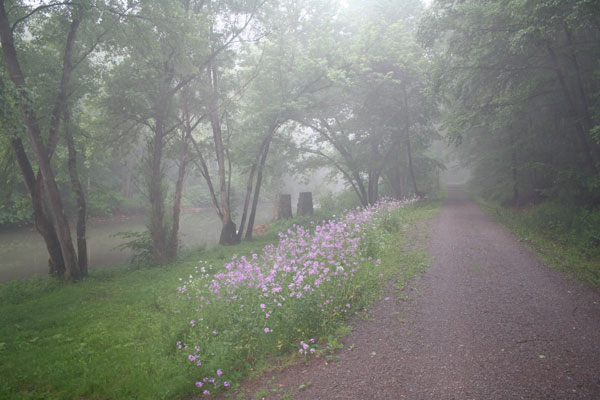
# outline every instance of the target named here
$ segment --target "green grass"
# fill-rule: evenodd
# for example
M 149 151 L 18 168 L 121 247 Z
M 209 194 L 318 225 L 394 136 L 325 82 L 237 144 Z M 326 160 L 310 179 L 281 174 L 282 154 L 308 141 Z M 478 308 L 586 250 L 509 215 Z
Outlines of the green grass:
M 517 238 L 538 254 L 543 261 L 548 265 L 588 284 L 593 287 L 600 288 L 600 248 L 596 245 L 592 245 L 576 240 L 570 232 L 553 229 L 541 229 L 535 218 L 533 209 L 519 210 L 505 208 L 493 203 L 484 201 L 480 198 L 475 198 L 482 208 L 511 230 Z
M 175 311 L 176 289 L 180 278 L 192 272 L 199 258 L 220 265 L 234 253 L 248 254 L 263 247 L 269 240 L 259 240 L 232 247 L 215 247 L 200 254 L 192 253 L 178 263 L 162 268 L 152 268 L 129 271 L 125 269 L 93 273 L 87 280 L 74 285 L 63 285 L 48 279 L 32 282 L 13 282 L 0 287 L 0 375 L 2 379 L 0 398 L 29 399 L 96 398 L 101 399 L 133 398 L 148 399 L 170 398 L 190 393 L 192 377 L 182 364 L 174 344 L 188 323 Z
M 77 284 L 65 285 L 49 279 L 33 281 L 16 281 L 0 286 L 0 399 L 166 399 L 184 397 L 200 393 L 193 385 L 198 373 L 187 365 L 175 343 L 188 335 L 190 327 L 187 312 L 181 305 L 176 289 L 181 283 L 179 279 L 188 277 L 202 260 L 219 268 L 235 254 L 251 254 L 260 250 L 266 244 L 277 240 L 274 234 L 230 248 L 218 246 L 205 251 L 188 253 L 181 261 L 169 266 L 131 270 L 125 268 L 93 272 L 89 278 Z M 382 266 L 386 274 L 398 274 L 397 267 L 401 261 L 408 267 L 401 274 L 403 282 L 423 267 L 422 257 L 399 251 L 396 245 L 400 240 L 397 233 L 388 233 L 379 238 L 389 244 L 382 256 Z M 424 206 L 409 206 L 402 214 L 402 230 L 408 229 L 418 220 L 432 216 L 439 204 Z M 357 304 L 367 304 L 376 298 L 380 286 L 372 285 L 361 291 Z M 271 355 L 266 354 L 264 358 L 249 359 L 240 371 L 241 377 L 255 367 L 269 362 Z

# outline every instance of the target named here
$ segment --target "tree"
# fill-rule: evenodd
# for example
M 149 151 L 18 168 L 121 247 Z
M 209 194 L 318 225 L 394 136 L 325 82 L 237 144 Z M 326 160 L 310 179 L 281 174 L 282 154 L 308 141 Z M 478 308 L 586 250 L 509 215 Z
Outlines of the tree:
M 306 151 L 325 158 L 341 173 L 365 206 L 376 202 L 379 196 L 379 184 L 382 177 L 398 176 L 405 168 L 411 177 L 413 193 L 419 196 L 413 160 L 414 152 L 412 143 L 418 141 L 426 145 L 436 135 L 430 124 L 436 107 L 427 95 L 428 79 L 425 73 L 426 63 L 421 50 L 414 40 L 414 28 L 411 24 L 411 16 L 384 16 L 377 8 L 371 9 L 358 9 L 361 16 L 372 14 L 370 18 L 351 25 L 357 27 L 353 35 L 337 38 L 347 50 L 339 63 L 330 65 L 330 77 L 335 84 L 326 95 L 314 100 L 313 107 L 297 121 L 317 134 L 303 145 Z M 397 179 L 393 183 L 398 196 L 403 195 Z M 398 157 L 400 152 L 406 152 L 404 157 Z M 401 164 L 407 159 L 406 167 Z M 346 18 L 354 18 L 353 13 Z
M 0 32 L 4 64 L 10 78 L 12 96 L 26 130 L 34 160 L 40 170 L 36 174 L 26 146 L 17 131 L 13 132 L 11 144 L 32 201 L 36 228 L 44 238 L 50 257 L 50 274 L 76 281 L 87 274 L 87 256 L 83 230 L 83 240 L 79 242 L 80 256 L 75 251 L 51 160 L 56 150 L 63 117 L 68 112 L 69 88 L 74 71 L 96 47 L 97 42 L 91 45 L 78 39 L 82 24 L 98 18 L 91 8 L 84 3 L 53 3 L 37 5 L 16 4 L 7 11 L 4 1 L 0 1 Z M 54 64 L 45 63 L 46 67 L 57 65 L 56 75 L 42 78 L 34 75 L 32 66 L 36 63 L 29 63 L 29 48 L 38 49 L 41 41 L 42 57 L 62 53 L 60 61 L 56 57 L 46 60 Z M 51 37 L 50 32 L 62 41 L 61 45 L 45 38 Z M 51 108 L 41 100 L 51 100 Z M 75 174 L 72 178 L 74 185 L 77 178 Z M 79 227 L 86 225 L 84 218 Z M 48 84 L 57 86 L 49 90 Z M 29 24 L 33 20 L 37 21 L 36 25 Z M 47 46 L 58 46 L 54 50 Z M 83 193 L 79 190 L 80 200 Z M 42 95 L 35 97 L 33 93 Z
M 550 197 L 591 204 L 598 200 L 597 186 L 599 147 L 592 139 L 594 107 L 591 100 L 600 87 L 595 72 L 600 54 L 598 22 L 599 10 L 597 5 L 587 1 L 562 1 L 487 2 L 467 1 L 460 3 L 437 1 L 422 26 L 421 37 L 432 57 L 437 57 L 437 92 L 444 96 L 444 126 L 452 141 L 465 143 L 465 151 L 471 153 L 475 179 L 487 195 L 517 205 Z

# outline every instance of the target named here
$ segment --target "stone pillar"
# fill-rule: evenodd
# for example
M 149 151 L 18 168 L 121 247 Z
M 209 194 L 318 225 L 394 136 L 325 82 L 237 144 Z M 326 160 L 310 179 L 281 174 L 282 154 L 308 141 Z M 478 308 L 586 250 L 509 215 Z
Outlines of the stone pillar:
M 285 219 L 293 218 L 292 217 L 291 194 L 279 194 L 277 199 L 276 206 L 274 214 L 274 220 Z
M 313 205 L 312 192 L 300 192 L 299 194 L 297 208 L 297 216 L 312 215 L 313 213 Z

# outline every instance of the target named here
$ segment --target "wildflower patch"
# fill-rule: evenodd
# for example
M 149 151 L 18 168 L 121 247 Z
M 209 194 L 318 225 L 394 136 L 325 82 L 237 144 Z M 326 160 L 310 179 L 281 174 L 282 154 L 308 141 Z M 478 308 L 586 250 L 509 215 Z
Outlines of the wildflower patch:
M 278 245 L 266 245 L 261 253 L 248 256 L 235 256 L 220 269 L 202 262 L 177 290 L 189 315 L 189 325 L 176 345 L 184 361 L 197 377 L 195 384 L 205 396 L 223 390 L 243 378 L 256 360 L 283 353 L 294 353 L 306 356 L 313 354 L 318 346 L 316 338 L 325 337 L 343 320 L 365 307 L 379 291 L 386 277 L 392 272 L 393 266 L 382 265 L 381 258 L 387 248 L 393 245 L 400 226 L 400 209 L 415 200 L 402 201 L 386 199 L 369 208 L 346 211 L 342 217 L 306 227 L 295 225 L 285 233 L 281 233 Z

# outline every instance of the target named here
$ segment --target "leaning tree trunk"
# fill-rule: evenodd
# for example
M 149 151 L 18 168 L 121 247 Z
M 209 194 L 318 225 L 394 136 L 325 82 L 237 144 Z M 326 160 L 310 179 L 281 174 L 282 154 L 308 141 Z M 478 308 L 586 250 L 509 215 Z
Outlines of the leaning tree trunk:
M 11 144 L 21 171 L 32 202 L 34 222 L 36 229 L 40 234 L 44 240 L 49 256 L 48 264 L 49 268 L 49 275 L 60 278 L 64 277 L 65 269 L 62 253 L 56 232 L 49 218 L 44 206 L 43 189 L 41 179 L 36 178 L 20 138 L 13 138 Z
M 248 221 L 248 225 L 246 231 L 245 240 L 251 240 L 252 238 L 256 214 L 259 200 L 262 183 L 263 171 L 265 165 L 269 150 L 270 146 L 270 138 L 265 144 L 258 168 L 253 200 L 250 215 Z M 271 138 L 274 133 L 277 128 L 274 128 L 272 131 Z
M 31 102 L 28 95 L 24 77 L 18 59 L 11 28 L 4 6 L 4 1 L 0 1 L 0 35 L 5 64 L 8 70 L 11 79 L 20 95 L 19 109 L 23 120 L 27 128 L 28 135 L 41 173 L 43 185 L 47 196 L 52 218 L 62 253 L 65 266 L 65 278 L 71 280 L 77 280 L 81 278 L 81 273 L 78 267 L 77 256 L 74 249 L 68 222 L 65 214 L 53 171 L 50 162 L 49 154 L 43 140 L 41 131 L 35 111 L 31 107 Z
M 252 239 L 252 235 L 254 226 L 256 211 L 259 199 L 260 189 L 262 181 L 262 172 L 269 150 L 271 141 L 279 126 L 279 122 L 276 120 L 270 127 L 268 133 L 264 138 L 259 149 L 257 156 L 254 163 L 251 168 L 247 184 L 247 189 L 244 204 L 242 216 L 237 234 L 239 240 L 240 240 L 244 232 L 249 203 L 253 188 L 254 177 L 258 169 L 258 174 L 256 182 L 256 186 L 249 220 L 245 238 L 248 240 Z
M 77 224 L 76 228 L 77 240 L 77 245 L 78 265 L 83 277 L 88 276 L 88 257 L 86 235 L 86 227 L 87 211 L 84 191 L 79 179 L 77 171 L 76 156 L 76 151 L 73 138 L 70 129 L 70 119 L 69 112 L 65 110 L 64 114 L 65 130 L 64 128 L 68 149 L 68 167 L 72 189 L 76 196 L 77 206 Z
M 243 210 L 239 228 L 236 234 L 237 236 L 237 240 L 240 241 L 243 235 L 245 227 L 247 216 L 253 189 L 254 177 L 256 172 L 257 166 L 255 162 L 251 168 L 247 181 L 246 194 L 244 201 Z

